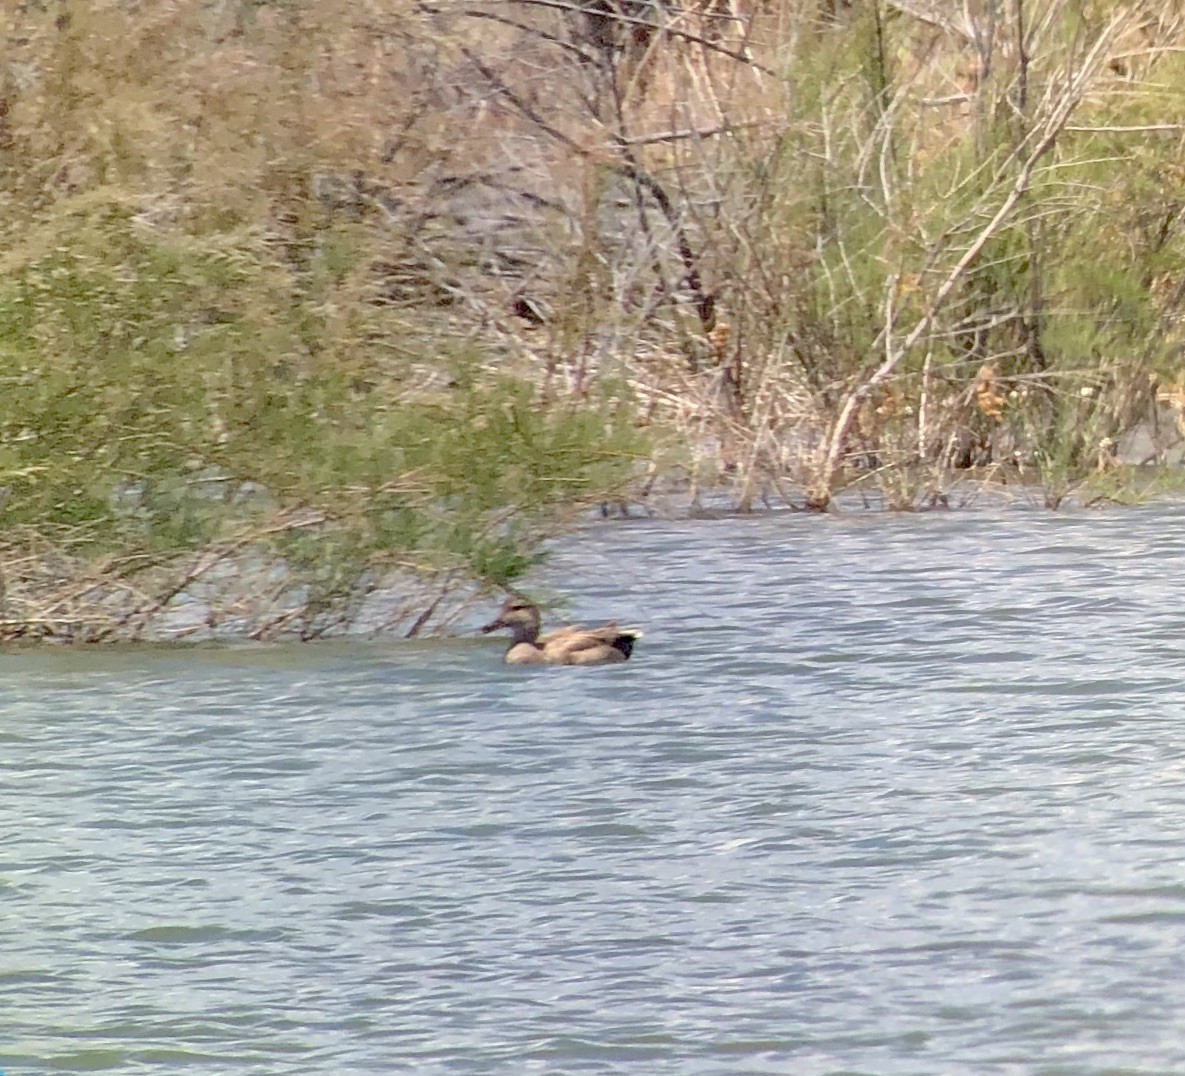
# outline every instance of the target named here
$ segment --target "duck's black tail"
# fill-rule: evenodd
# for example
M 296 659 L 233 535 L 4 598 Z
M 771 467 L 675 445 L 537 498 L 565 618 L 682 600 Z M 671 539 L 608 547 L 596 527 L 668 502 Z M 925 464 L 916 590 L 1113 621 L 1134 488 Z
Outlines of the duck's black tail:
M 611 645 L 616 649 L 622 653 L 627 660 L 631 657 L 634 644 L 640 633 L 629 631 L 618 633 L 611 641 Z

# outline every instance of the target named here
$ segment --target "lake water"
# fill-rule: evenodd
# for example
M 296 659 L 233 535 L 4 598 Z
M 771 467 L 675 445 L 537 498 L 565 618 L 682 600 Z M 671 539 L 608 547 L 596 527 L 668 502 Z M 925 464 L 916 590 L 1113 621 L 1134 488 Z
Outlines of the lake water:
M 8 1076 L 29 1072 L 224 1073 L 1066 1073 L 1185 1072 L 1185 508 L 1163 505 L 1111 512 L 806 516 L 596 525 L 565 546 L 538 581 L 571 595 L 571 614 L 634 623 L 647 632 L 629 665 L 606 669 L 505 668 L 498 639 L 216 650 L 8 654 L 0 657 L 0 1066 Z

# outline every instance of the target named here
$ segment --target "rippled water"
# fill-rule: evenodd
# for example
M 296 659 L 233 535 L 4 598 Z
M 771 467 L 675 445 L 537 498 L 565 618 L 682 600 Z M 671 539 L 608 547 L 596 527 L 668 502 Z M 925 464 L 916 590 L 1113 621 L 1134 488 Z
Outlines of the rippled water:
M 542 580 L 573 596 L 573 613 L 640 624 L 647 633 L 628 666 L 604 670 L 506 668 L 489 638 L 419 644 L 3 656 L 0 719 L 0 1067 L 7 1072 L 290 1073 L 495 1072 L 882 1073 L 1185 1071 L 1185 610 L 1185 508 L 1161 506 L 1113 513 L 807 517 L 600 525 L 565 547 Z

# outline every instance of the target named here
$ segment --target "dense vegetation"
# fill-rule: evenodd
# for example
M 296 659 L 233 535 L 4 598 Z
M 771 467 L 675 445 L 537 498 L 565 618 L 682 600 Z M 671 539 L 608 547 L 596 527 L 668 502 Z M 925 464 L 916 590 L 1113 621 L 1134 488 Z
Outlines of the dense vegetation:
M 6 631 L 96 639 L 133 634 L 182 587 L 243 553 L 266 545 L 288 567 L 280 579 L 301 609 L 250 625 L 256 632 L 297 626 L 307 634 L 341 624 L 343 611 L 394 566 L 447 579 L 508 582 L 531 564 L 541 539 L 576 506 L 619 489 L 641 451 L 624 386 L 603 378 L 584 395 L 540 405 L 534 384 L 492 364 L 471 330 L 391 298 L 381 260 L 389 239 L 355 208 L 344 208 L 317 190 L 363 163 L 350 153 L 349 84 L 328 100 L 318 72 L 328 49 L 334 62 L 353 64 L 356 38 L 374 29 L 351 24 L 347 5 L 215 12 L 204 2 L 149 6 L 67 4 L 9 13 L 3 110 L 2 221 L 5 253 L 0 271 L 0 437 Z
M 1090 480 L 1104 493 L 1124 492 L 1113 461 L 1137 427 L 1150 458 L 1176 438 L 1185 250 L 1182 228 L 1185 114 L 1185 14 L 1174 1 L 1003 0 L 956 6 L 912 0 L 709 0 L 684 8 L 658 0 L 473 0 L 469 3 L 167 0 L 151 5 L 67 1 L 5 5 L 0 75 L 0 510 L 0 635 L 132 636 L 205 572 L 261 550 L 283 565 L 284 614 L 245 618 L 250 630 L 319 632 L 347 623 L 361 593 L 396 568 L 449 581 L 510 582 L 530 567 L 543 539 L 585 504 L 640 495 L 640 484 L 678 475 L 697 489 L 727 471 L 738 508 L 770 496 L 822 510 L 849 487 L 875 488 L 897 508 L 944 502 L 964 477 L 1036 479 L 1052 506 Z

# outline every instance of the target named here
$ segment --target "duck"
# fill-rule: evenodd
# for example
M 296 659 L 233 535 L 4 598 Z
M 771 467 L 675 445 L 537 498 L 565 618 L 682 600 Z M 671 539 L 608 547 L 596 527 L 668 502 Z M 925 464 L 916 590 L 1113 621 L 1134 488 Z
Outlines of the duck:
M 630 658 L 636 640 L 642 633 L 634 629 L 622 629 L 613 621 L 597 628 L 565 627 L 540 636 L 541 617 L 537 606 L 521 597 L 510 597 L 503 603 L 495 619 L 481 628 L 483 634 L 507 628 L 513 632 L 513 637 L 504 659 L 506 664 L 521 665 L 533 664 L 590 666 L 623 663 Z

